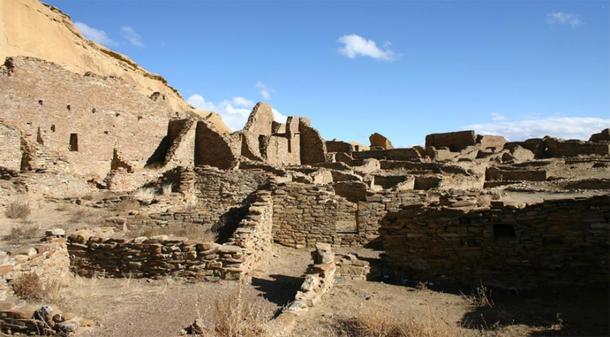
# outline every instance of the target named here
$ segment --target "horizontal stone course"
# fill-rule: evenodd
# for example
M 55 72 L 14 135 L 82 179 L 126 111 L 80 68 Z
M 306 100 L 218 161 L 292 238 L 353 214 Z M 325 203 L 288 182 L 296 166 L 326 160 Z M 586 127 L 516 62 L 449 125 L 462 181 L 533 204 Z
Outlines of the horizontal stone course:
M 69 236 L 67 243 L 71 270 L 80 275 L 90 277 L 94 275 L 108 277 L 151 277 L 172 276 L 212 281 L 223 279 L 239 279 L 253 268 L 269 252 L 272 242 L 271 234 L 272 200 L 268 191 L 259 191 L 254 197 L 255 201 L 251 204 L 248 212 L 237 229 L 225 244 L 210 242 L 198 242 L 180 238 L 170 238 L 166 236 L 142 237 L 133 239 L 97 237 L 86 231 L 79 231 Z

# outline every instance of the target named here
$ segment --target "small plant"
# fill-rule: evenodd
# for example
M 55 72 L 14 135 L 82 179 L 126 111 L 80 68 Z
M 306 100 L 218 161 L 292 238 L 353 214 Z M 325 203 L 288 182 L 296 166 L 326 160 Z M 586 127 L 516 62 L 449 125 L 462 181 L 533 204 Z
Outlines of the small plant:
M 26 273 L 17 277 L 11 284 L 12 288 L 15 293 L 15 295 L 25 300 L 32 301 L 37 301 L 41 300 L 45 298 L 43 284 L 39 276 L 35 273 Z
M 228 300 L 222 301 L 216 301 L 214 308 L 214 331 L 216 337 L 257 337 L 262 335 L 264 331 L 262 324 L 262 310 L 251 304 L 244 303 L 242 296 L 242 287 L 240 283 L 239 291 L 235 297 Z
M 477 307 L 487 307 L 492 308 L 494 307 L 494 303 L 491 297 L 491 289 L 488 288 L 481 283 L 475 290 L 473 295 L 469 296 L 462 294 L 462 297 L 471 305 Z
M 30 205 L 26 202 L 22 202 L 16 201 L 10 203 L 7 207 L 5 211 L 5 216 L 10 219 L 19 219 L 26 220 L 31 213 Z
M 197 318 L 194 323 L 185 329 L 185 333 L 201 336 L 228 337 L 256 337 L 265 335 L 263 311 L 257 306 L 250 303 L 244 303 L 242 296 L 242 290 L 243 284 L 240 282 L 238 293 L 223 300 L 216 300 L 215 305 L 207 307 L 206 314 L 207 319 L 203 319 L 199 307 L 199 297 L 196 306 Z

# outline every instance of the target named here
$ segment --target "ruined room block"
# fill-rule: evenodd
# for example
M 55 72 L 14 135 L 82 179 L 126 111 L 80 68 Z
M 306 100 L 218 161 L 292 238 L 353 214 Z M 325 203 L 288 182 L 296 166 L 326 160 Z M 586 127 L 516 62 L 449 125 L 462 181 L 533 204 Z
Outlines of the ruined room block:
M 573 157 L 581 155 L 597 155 L 606 156 L 610 155 L 610 144 L 606 143 L 598 143 L 573 140 L 564 141 L 554 138 L 548 137 L 544 139 L 544 143 L 546 146 L 546 155 L 552 157 Z
M 430 134 L 426 136 L 426 147 L 430 146 L 439 147 L 447 147 L 454 152 L 458 152 L 464 149 L 468 146 L 476 145 L 476 138 L 474 130 L 468 130 L 466 131 L 462 131 L 443 133 Z

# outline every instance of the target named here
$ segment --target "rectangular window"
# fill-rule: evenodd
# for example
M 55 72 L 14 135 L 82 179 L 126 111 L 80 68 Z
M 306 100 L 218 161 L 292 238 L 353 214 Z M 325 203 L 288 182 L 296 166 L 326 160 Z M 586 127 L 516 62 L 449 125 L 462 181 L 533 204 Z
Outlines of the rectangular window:
M 78 151 L 78 136 L 76 133 L 72 133 L 70 134 L 69 149 L 71 151 Z
M 493 227 L 494 238 L 497 240 L 500 239 L 500 240 L 505 239 L 512 240 L 516 239 L 516 234 L 513 225 L 507 224 L 494 224 Z

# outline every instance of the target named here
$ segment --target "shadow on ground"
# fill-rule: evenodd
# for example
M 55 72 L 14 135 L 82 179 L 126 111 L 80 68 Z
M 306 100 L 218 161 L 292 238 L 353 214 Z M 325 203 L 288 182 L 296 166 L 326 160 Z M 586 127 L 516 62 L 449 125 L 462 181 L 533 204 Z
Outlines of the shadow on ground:
M 271 280 L 261 278 L 253 277 L 251 283 L 253 287 L 261 292 L 263 297 L 268 301 L 276 304 L 281 307 L 283 307 L 293 300 L 298 290 L 299 290 L 304 279 L 301 277 L 297 277 L 275 274 L 270 276 Z
M 530 337 L 549 336 L 610 336 L 610 283 L 580 287 L 550 288 L 541 287 L 535 290 L 523 291 L 500 289 L 490 289 L 490 297 L 494 306 L 486 306 L 474 307 L 462 317 L 461 324 L 464 328 L 486 331 L 491 331 L 513 325 L 523 325 L 533 328 Z M 429 290 L 458 295 L 465 295 L 475 294 L 477 289 L 473 287 L 442 280 L 431 281 L 399 277 L 379 259 L 359 257 L 369 262 L 371 270 L 367 280 L 411 287 L 424 287 Z
M 493 306 L 478 307 L 465 314 L 462 320 L 462 326 L 475 329 L 490 330 L 509 325 L 521 324 L 533 327 L 544 327 L 544 329 L 530 334 L 530 336 L 606 336 L 610 335 L 608 322 L 610 318 L 609 313 L 609 289 L 607 284 L 583 288 L 577 287 L 558 289 L 546 289 L 517 293 L 494 289 L 491 295 Z

